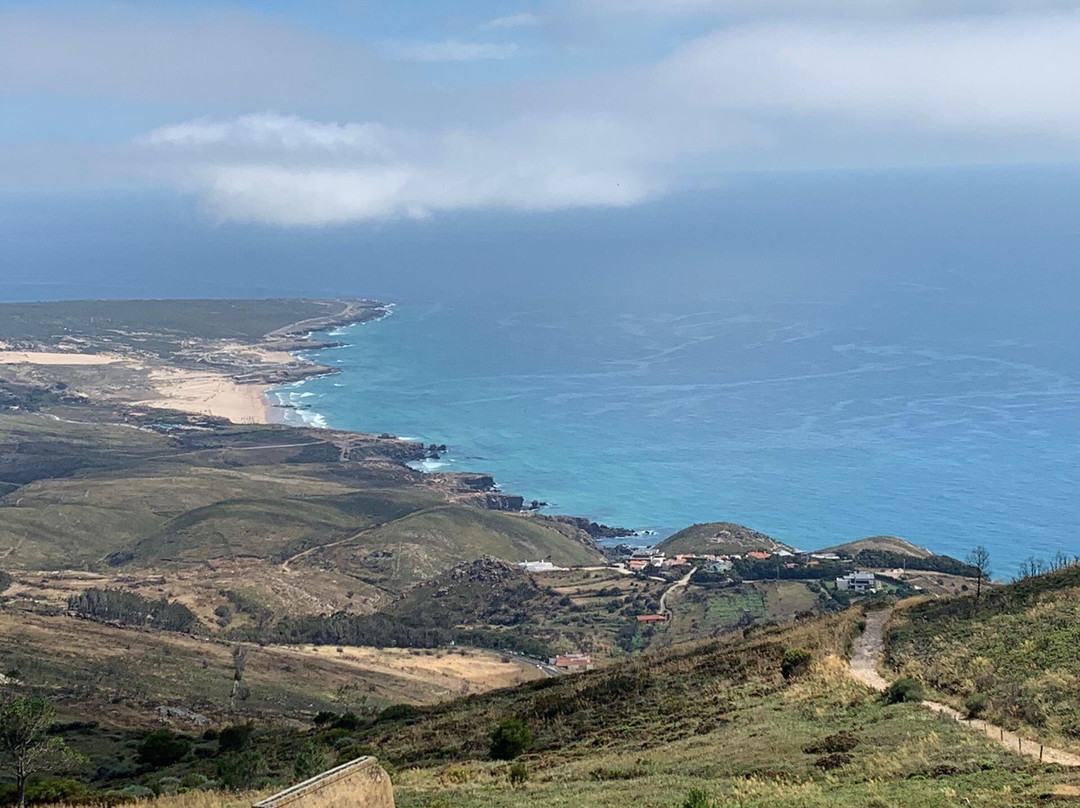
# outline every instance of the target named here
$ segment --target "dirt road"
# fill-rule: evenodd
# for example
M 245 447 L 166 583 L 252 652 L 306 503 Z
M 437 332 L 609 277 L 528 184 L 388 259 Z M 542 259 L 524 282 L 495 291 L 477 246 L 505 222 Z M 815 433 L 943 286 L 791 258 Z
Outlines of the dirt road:
M 957 710 L 947 705 L 931 701 L 922 701 L 923 706 L 932 711 L 965 723 L 974 730 L 979 731 L 1011 751 L 1045 762 L 1071 767 L 1080 767 L 1080 755 L 1024 738 L 999 726 L 981 719 L 968 720 Z M 878 665 L 884 650 L 884 628 L 892 613 L 891 609 L 866 612 L 866 630 L 854 640 L 850 666 L 851 675 L 876 691 L 884 691 L 890 683 L 878 672 Z

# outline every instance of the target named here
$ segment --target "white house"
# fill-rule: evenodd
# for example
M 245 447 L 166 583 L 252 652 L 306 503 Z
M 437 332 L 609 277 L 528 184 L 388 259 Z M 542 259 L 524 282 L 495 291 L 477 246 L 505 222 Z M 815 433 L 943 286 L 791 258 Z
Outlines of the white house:
M 854 572 L 836 579 L 836 586 L 839 591 L 870 592 L 876 588 L 875 574 L 870 572 Z

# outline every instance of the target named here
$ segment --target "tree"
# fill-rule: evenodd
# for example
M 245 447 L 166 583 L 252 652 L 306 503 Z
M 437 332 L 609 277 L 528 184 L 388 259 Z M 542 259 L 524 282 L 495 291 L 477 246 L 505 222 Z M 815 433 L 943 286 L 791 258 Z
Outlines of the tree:
M 520 755 L 532 744 L 533 736 L 529 727 L 522 719 L 515 717 L 510 717 L 503 720 L 491 734 L 490 754 L 493 759 L 500 760 L 512 760 Z
M 137 748 L 138 762 L 157 768 L 167 767 L 180 761 L 190 752 L 193 746 L 192 742 L 185 738 L 177 736 L 168 730 L 160 730 L 148 734 L 140 743 Z
M 9 760 L 15 776 L 18 805 L 25 806 L 27 777 L 31 774 L 60 765 L 78 757 L 58 737 L 47 735 L 47 730 L 54 720 L 55 711 L 50 701 L 43 697 L 20 697 L 11 699 L 0 705 L 0 755 Z
M 976 569 L 977 572 L 976 607 L 980 599 L 983 580 L 988 580 L 991 574 L 990 565 L 990 554 L 986 547 L 982 545 L 978 545 L 969 553 L 966 559 L 967 563 Z

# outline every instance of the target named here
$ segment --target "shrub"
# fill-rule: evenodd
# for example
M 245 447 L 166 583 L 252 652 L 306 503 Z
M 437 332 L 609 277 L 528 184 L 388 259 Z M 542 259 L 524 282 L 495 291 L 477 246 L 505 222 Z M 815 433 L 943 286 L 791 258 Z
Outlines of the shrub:
M 804 674 L 808 671 L 812 660 L 812 655 L 808 650 L 796 648 L 785 651 L 781 664 L 781 672 L 784 679 L 790 679 L 795 678 Z
M 354 713 L 350 711 L 337 716 L 331 724 L 332 728 L 352 731 L 359 729 L 362 723 L 360 718 Z
M 964 707 L 967 718 L 972 719 L 978 718 L 984 715 L 988 706 L 989 700 L 986 694 L 980 692 L 976 692 L 969 695 L 965 700 Z
M 219 757 L 216 766 L 216 773 L 219 780 L 225 787 L 231 790 L 247 790 L 252 788 L 256 781 L 266 773 L 268 767 L 264 756 L 258 749 L 249 749 L 239 753 L 232 753 Z
M 923 685 L 915 679 L 905 677 L 898 679 L 890 685 L 883 695 L 885 701 L 889 704 L 894 704 L 908 702 L 920 702 L 923 698 Z
M 825 754 L 848 753 L 858 745 L 858 739 L 852 732 L 842 731 L 804 748 L 804 752 L 808 754 Z
M 414 719 L 420 715 L 420 710 L 413 705 L 405 704 L 395 704 L 387 707 L 380 712 L 377 717 L 377 722 L 392 721 L 404 721 Z
M 26 788 L 26 802 L 32 804 L 48 804 L 60 802 L 74 803 L 84 801 L 88 796 L 88 791 L 84 785 L 72 779 L 64 778 L 48 778 L 40 780 L 35 779 L 28 782 Z
M 157 768 L 173 765 L 183 759 L 193 747 L 191 740 L 177 736 L 167 730 L 161 730 L 148 734 L 137 746 L 138 761 L 143 764 Z
M 513 760 L 521 754 L 532 744 L 533 738 L 532 733 L 528 726 L 522 719 L 515 717 L 507 717 L 491 732 L 491 739 L 490 754 L 493 759 L 502 760 Z
M 528 780 L 529 776 L 528 767 L 522 762 L 515 762 L 510 766 L 509 773 L 509 781 L 512 786 L 518 787 L 523 785 Z
M 851 762 L 852 756 L 846 753 L 834 753 L 822 757 L 815 761 L 814 765 L 818 768 L 827 771 L 839 768 Z
M 440 775 L 440 779 L 447 783 L 458 785 L 465 784 L 472 780 L 472 772 L 467 768 L 460 766 L 452 766 Z
M 679 808 L 716 808 L 717 804 L 715 802 L 706 791 L 702 789 L 694 788 L 688 792 L 681 803 Z
M 227 727 L 221 730 L 218 737 L 219 749 L 222 753 L 243 751 L 248 746 L 253 729 L 249 723 L 244 725 L 235 725 Z
M 180 790 L 182 783 L 181 778 L 171 777 L 161 777 L 154 786 L 154 790 L 157 795 L 171 795 L 176 793 Z
M 122 795 L 136 800 L 143 799 L 151 799 L 155 797 L 153 790 L 147 787 L 133 784 L 126 787 L 119 792 Z
M 307 743 L 295 757 L 293 769 L 296 780 L 303 781 L 311 778 L 321 773 L 331 767 L 332 759 L 324 746 L 313 740 Z
M 337 718 L 338 714 L 332 711 L 322 710 L 317 712 L 313 719 L 313 722 L 316 727 L 320 727 L 329 723 Z
M 197 773 L 189 772 L 182 777 L 181 782 L 182 787 L 189 789 L 201 788 L 211 781 L 204 775 Z

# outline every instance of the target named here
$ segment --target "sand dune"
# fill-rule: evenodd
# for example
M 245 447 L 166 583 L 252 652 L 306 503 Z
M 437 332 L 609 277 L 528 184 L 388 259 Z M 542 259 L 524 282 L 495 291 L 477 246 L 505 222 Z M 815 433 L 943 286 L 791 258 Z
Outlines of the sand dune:
M 264 395 L 270 386 L 253 384 L 241 385 L 224 376 L 212 373 L 178 370 L 153 370 L 149 376 L 160 397 L 139 402 L 145 405 L 225 418 L 235 423 L 269 423 L 267 402 Z

